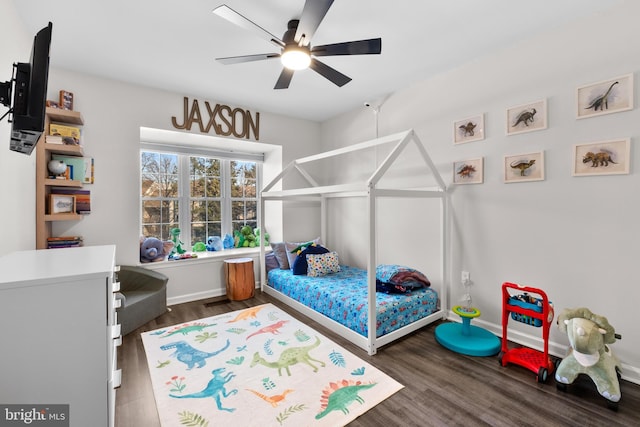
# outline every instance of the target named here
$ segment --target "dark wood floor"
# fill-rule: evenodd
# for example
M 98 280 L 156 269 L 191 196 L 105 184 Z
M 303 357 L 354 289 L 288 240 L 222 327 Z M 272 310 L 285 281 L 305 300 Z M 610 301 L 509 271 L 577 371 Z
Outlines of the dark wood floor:
M 580 378 L 565 392 L 557 390 L 553 377 L 545 385 L 535 382 L 535 374 L 519 366 L 500 367 L 497 357 L 469 357 L 452 352 L 439 345 L 434 338 L 434 325 L 428 326 L 402 339 L 380 349 L 377 355 L 370 357 L 362 350 L 332 332 L 265 294 L 256 291 L 256 296 L 248 300 L 231 302 L 222 298 L 206 300 L 173 306 L 171 311 L 126 336 L 118 356 L 118 362 L 123 372 L 122 386 L 117 390 L 115 427 L 157 427 L 159 423 L 145 355 L 140 333 L 146 331 L 194 320 L 269 302 L 280 307 L 402 383 L 404 388 L 351 423 L 350 426 L 383 427 L 402 426 L 640 426 L 640 386 L 621 380 L 622 399 L 616 412 L 607 408 L 607 401 L 600 396 L 589 378 Z

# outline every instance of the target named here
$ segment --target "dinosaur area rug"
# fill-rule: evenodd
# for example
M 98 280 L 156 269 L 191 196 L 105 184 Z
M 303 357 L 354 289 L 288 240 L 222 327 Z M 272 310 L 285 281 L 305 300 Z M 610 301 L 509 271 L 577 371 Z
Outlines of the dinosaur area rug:
M 226 426 L 237 427 L 260 426 L 343 426 L 403 388 L 401 384 L 272 304 L 264 304 L 247 309 L 198 320 L 142 334 L 159 416 L 163 427 L 178 426 Z

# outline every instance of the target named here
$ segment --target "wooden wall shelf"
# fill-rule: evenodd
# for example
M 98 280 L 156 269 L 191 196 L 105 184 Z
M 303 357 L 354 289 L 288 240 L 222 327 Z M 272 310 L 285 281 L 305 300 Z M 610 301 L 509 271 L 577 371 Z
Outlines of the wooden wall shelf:
M 77 180 L 63 180 L 47 178 L 43 183 L 47 186 L 70 187 L 76 187 L 80 188 L 83 187 L 83 183 L 81 181 Z
M 66 213 L 52 214 L 48 213 L 48 202 L 50 194 L 55 191 L 53 187 L 82 188 L 84 183 L 79 180 L 61 180 L 49 178 L 47 164 L 54 154 L 82 158 L 84 154 L 83 147 L 79 145 L 56 144 L 46 143 L 46 137 L 51 123 L 66 124 L 74 126 L 84 126 L 84 120 L 80 112 L 47 107 L 45 118 L 45 130 L 36 147 L 36 249 L 44 249 L 48 248 L 47 238 L 52 236 L 52 223 L 60 221 L 77 221 L 82 219 L 83 215 L 76 213 Z
M 75 213 L 60 213 L 56 214 L 46 214 L 44 217 L 45 221 L 60 221 L 79 220 L 83 218 L 83 216 L 79 214 Z

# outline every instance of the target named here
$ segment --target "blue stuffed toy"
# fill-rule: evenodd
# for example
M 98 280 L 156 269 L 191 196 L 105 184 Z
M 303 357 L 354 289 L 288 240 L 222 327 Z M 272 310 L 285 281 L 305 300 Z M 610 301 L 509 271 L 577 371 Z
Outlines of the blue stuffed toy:
M 218 236 L 209 236 L 207 240 L 207 242 L 206 247 L 207 251 L 219 251 L 223 250 L 223 244 L 222 239 Z

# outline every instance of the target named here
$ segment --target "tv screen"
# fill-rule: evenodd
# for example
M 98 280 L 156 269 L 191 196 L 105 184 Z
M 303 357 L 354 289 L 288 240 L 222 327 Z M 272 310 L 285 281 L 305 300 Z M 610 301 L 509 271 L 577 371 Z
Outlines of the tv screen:
M 49 22 L 48 26 L 39 31 L 34 38 L 30 61 L 29 63 L 21 63 L 15 64 L 15 82 L 13 92 L 13 117 L 10 141 L 10 150 L 30 155 L 35 147 L 44 129 L 49 63 L 49 55 L 53 23 Z

